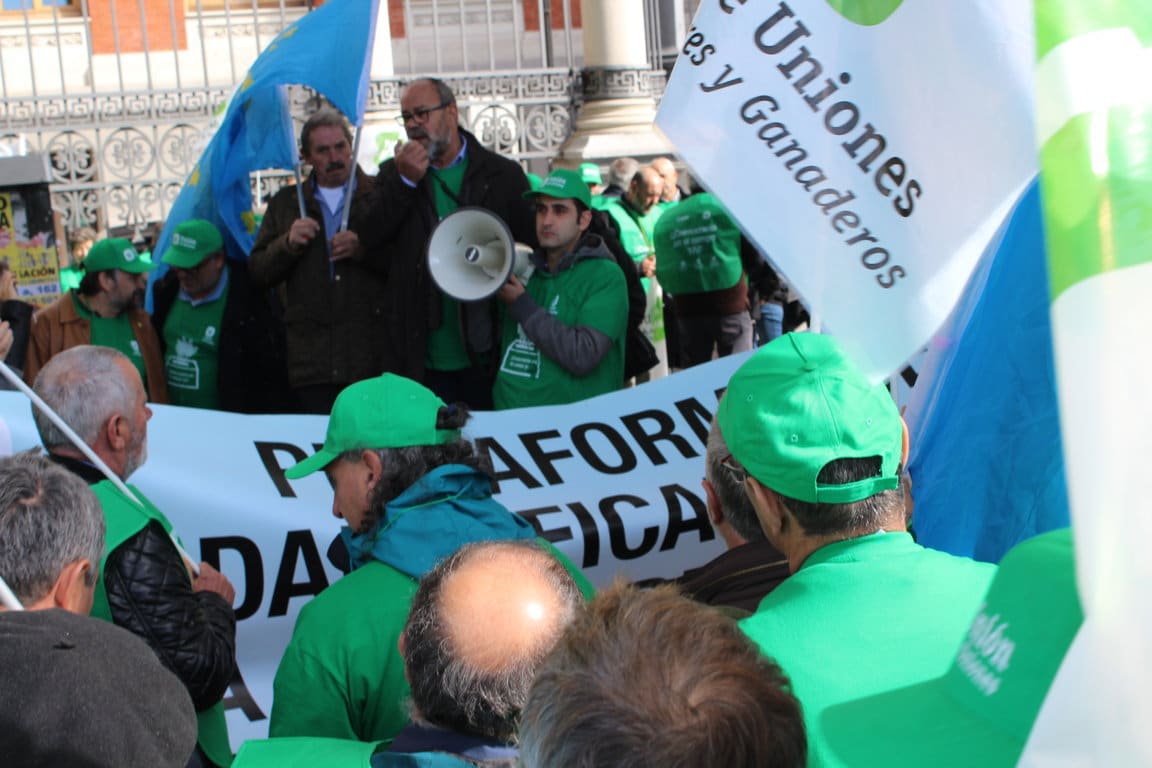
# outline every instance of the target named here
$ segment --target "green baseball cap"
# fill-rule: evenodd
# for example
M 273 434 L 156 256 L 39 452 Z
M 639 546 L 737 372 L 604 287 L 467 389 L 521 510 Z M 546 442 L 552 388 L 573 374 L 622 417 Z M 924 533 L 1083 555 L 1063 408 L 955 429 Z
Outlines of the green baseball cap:
M 155 266 L 150 262 L 142 259 L 130 241 L 124 238 L 107 238 L 94 244 L 85 258 L 81 263 L 81 267 L 88 273 L 92 273 L 115 269 L 137 274 L 151 270 Z
M 530 188 L 533 191 L 538 190 L 543 181 L 543 179 L 537 174 L 529 172 L 525 174 L 529 182 Z
M 733 374 L 718 410 L 719 425 L 731 452 L 755 479 L 781 495 L 812 503 L 850 503 L 899 486 L 898 469 L 903 449 L 903 426 L 896 407 L 884 384 L 872 385 L 849 359 L 838 342 L 828 336 L 811 333 L 788 333 L 761 347 Z M 880 475 L 841 485 L 820 484 L 816 479 L 826 464 L 838 459 L 881 457 Z
M 222 249 L 223 241 L 219 229 L 209 221 L 201 219 L 191 219 L 180 223 L 174 229 L 170 245 L 162 257 L 163 262 L 175 267 L 189 269 L 197 266 L 208 256 Z
M 459 430 L 436 429 L 437 416 L 445 403 L 427 388 L 407 378 L 392 374 L 384 374 L 379 377 L 358 382 L 346 387 L 335 400 L 329 420 L 324 445 L 318 452 L 287 470 L 284 475 L 290 479 L 298 479 L 324 468 L 346 451 L 443 444 L 458 440 L 461 435 Z
M 538 188 L 524 193 L 525 198 L 530 198 L 541 195 L 561 199 L 575 199 L 581 201 L 586 207 L 591 208 L 591 194 L 586 183 L 582 179 L 578 172 L 566 169 L 558 169 L 553 171 L 543 180 Z
M 952 768 L 1016 766 L 1047 693 L 1084 618 L 1075 582 L 1074 549 L 1071 528 L 1038 535 L 1016 546 L 1004 558 L 949 671 L 941 678 L 830 707 L 822 715 L 821 724 L 826 741 L 847 766 L 942 766 Z
M 587 184 L 603 184 L 600 168 L 596 163 L 590 162 L 584 162 L 579 167 L 579 172 L 583 181 Z

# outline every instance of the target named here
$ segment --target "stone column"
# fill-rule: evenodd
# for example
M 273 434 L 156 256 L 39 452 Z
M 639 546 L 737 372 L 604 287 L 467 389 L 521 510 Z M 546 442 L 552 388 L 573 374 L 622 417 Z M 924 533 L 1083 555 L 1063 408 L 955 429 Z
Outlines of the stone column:
M 651 70 L 647 57 L 643 0 L 581 0 L 584 49 L 583 104 L 576 119 L 575 131 L 559 152 L 557 166 L 572 167 L 584 161 L 593 161 L 605 164 L 618 157 L 631 156 L 641 159 L 672 152 L 672 147 L 655 131 L 656 96 L 663 84 L 664 72 Z

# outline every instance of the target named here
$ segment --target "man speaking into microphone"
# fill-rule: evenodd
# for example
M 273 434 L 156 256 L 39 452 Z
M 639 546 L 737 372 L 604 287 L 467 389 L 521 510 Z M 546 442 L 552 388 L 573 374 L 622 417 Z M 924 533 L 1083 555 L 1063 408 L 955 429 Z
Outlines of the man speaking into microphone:
M 385 366 L 383 252 L 364 250 L 355 231 L 340 228 L 348 195 L 352 196 L 350 216 L 367 207 L 372 180 L 355 165 L 352 136 L 347 121 L 336 111 L 326 107 L 313 114 L 301 128 L 301 158 L 313 169 L 302 185 L 302 199 L 293 185 L 283 188 L 271 199 L 250 257 L 249 271 L 252 282 L 267 288 L 284 285 L 284 308 L 289 382 L 301 412 L 328 414 L 338 393 L 348 384 L 379 375 Z M 350 191 L 348 183 L 354 167 L 356 172 Z
M 515 241 L 536 245 L 531 207 L 521 196 L 530 186 L 521 166 L 486 149 L 473 134 L 462 128 L 454 93 L 443 81 L 429 78 L 412 81 L 401 91 L 401 121 L 409 140 L 397 146 L 395 156 L 380 166 L 370 209 L 353 212 L 353 227 L 359 234 L 368 259 L 384 258 L 388 261 L 386 330 L 390 338 L 388 371 L 422 382 L 446 402 L 464 402 L 477 411 L 492 408 L 492 384 L 498 359 L 501 329 L 495 300 L 461 303 L 441 292 L 430 277 L 426 257 L 427 244 L 437 222 L 460 207 L 475 206 L 489 210 L 506 223 Z

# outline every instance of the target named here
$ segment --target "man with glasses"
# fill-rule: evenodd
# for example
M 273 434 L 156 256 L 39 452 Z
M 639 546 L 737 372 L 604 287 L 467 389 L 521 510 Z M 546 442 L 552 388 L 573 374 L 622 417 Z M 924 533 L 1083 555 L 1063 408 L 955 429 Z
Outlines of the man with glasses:
M 348 384 L 378 375 L 385 367 L 386 339 L 384 335 L 384 252 L 364 250 L 355 231 L 344 228 L 342 223 L 366 210 L 372 183 L 352 158 L 353 140 L 347 121 L 336 111 L 325 107 L 312 115 L 300 130 L 301 158 L 312 168 L 301 189 L 291 185 L 282 189 L 270 200 L 247 265 L 254 284 L 263 288 L 280 288 L 284 302 L 288 379 L 300 412 L 327 414 L 340 391 Z M 356 173 L 349 192 L 349 180 L 355 168 Z
M 81 264 L 84 274 L 78 287 L 69 291 L 34 316 L 24 366 L 24 380 L 32 384 L 40 370 L 55 355 L 74 346 L 91 345 L 111 347 L 123 353 L 138 371 L 143 381 L 150 402 L 165 404 L 169 402 L 159 344 L 149 317 L 140 307 L 146 284 L 146 274 L 154 265 L 142 259 L 130 241 L 122 238 L 108 238 L 95 243 Z
M 427 270 L 426 250 L 429 237 L 440 220 L 462 206 L 478 206 L 493 212 L 507 224 L 515 241 L 536 245 L 532 208 L 521 196 L 531 187 L 521 166 L 486 149 L 475 136 L 459 126 L 459 110 L 453 92 L 444 82 L 431 78 L 413 81 L 402 90 L 400 120 L 410 140 L 397 146 L 395 157 L 380 166 L 371 207 L 353 221 L 368 254 L 388 259 L 388 317 L 385 325 L 390 338 L 389 350 L 394 356 L 388 370 L 422 382 L 447 402 L 463 401 L 475 409 L 490 409 L 492 383 L 498 361 L 500 330 L 496 302 L 491 299 L 463 304 L 440 292 Z
M 176 225 L 170 246 L 161 257 L 172 268 L 154 287 L 154 325 L 162 345 L 171 404 L 247 413 L 289 411 L 283 334 L 266 295 L 250 283 L 245 263 L 226 258 L 221 232 L 209 221 L 193 218 Z

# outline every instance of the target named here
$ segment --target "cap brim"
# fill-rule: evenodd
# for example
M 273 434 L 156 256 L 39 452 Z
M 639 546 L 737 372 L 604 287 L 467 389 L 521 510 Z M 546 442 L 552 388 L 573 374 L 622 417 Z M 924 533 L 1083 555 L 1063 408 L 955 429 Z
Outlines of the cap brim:
M 929 765 L 935 768 L 1009 768 L 1016 765 L 1024 746 L 1023 741 L 1010 735 L 958 705 L 946 690 L 944 678 L 829 707 L 823 712 L 820 722 L 825 742 L 843 763 L 851 768 L 922 768 Z
M 312 473 L 323 469 L 334 460 L 337 458 L 337 454 L 327 451 L 324 448 L 290 468 L 286 470 L 284 474 L 287 479 L 293 480 L 302 478 Z
M 141 274 L 150 271 L 156 267 L 155 263 L 151 262 L 146 262 L 139 259 L 116 268 L 124 272 L 135 274 Z
M 164 255 L 161 260 L 164 263 L 178 268 L 187 269 L 197 266 L 204 260 L 205 256 L 201 256 L 194 253 L 170 248 Z

